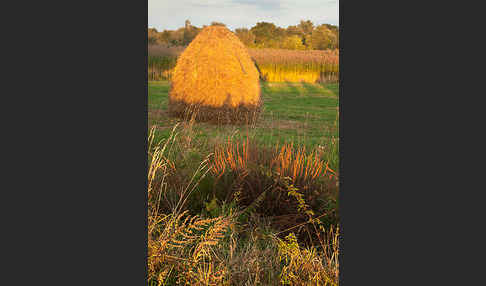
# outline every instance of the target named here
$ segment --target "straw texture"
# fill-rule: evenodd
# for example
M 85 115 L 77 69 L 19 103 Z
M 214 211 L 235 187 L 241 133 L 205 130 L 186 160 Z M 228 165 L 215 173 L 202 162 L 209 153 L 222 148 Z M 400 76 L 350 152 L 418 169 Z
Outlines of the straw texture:
M 229 30 L 223 26 L 210 26 L 203 29 L 189 45 L 179 57 L 173 74 L 169 96 L 169 111 L 172 116 L 194 116 L 197 121 L 209 121 L 221 123 L 249 123 L 256 120 L 262 103 L 260 92 L 259 73 L 244 44 Z

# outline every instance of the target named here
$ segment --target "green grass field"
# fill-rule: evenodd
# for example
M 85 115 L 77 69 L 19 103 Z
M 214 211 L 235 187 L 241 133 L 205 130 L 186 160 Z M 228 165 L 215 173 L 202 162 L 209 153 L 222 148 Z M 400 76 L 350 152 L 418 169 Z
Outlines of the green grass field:
M 329 84 L 292 83 L 270 83 L 262 82 L 261 87 L 264 104 L 262 116 L 255 126 L 214 125 L 207 123 L 196 123 L 193 127 L 194 139 L 203 142 L 212 142 L 232 136 L 240 136 L 244 138 L 247 134 L 260 143 L 266 146 L 292 142 L 312 149 L 320 145 L 325 145 L 332 138 L 338 138 L 338 123 L 339 83 Z M 167 110 L 169 82 L 149 82 L 148 103 L 148 115 L 149 129 L 153 124 L 157 125 L 156 139 L 168 138 L 173 126 L 181 120 L 168 117 Z

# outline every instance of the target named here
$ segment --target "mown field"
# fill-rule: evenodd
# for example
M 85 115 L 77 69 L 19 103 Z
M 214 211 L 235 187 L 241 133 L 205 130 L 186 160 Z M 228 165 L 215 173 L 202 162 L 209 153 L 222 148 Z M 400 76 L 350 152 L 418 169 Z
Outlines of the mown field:
M 329 145 L 331 140 L 338 140 L 338 101 L 339 83 L 329 84 L 292 83 L 268 83 L 262 82 L 262 95 L 264 103 L 263 111 L 260 119 L 255 126 L 215 125 L 207 123 L 195 123 L 193 127 L 194 137 L 193 139 L 202 143 L 206 142 L 213 143 L 224 140 L 229 136 L 236 136 L 245 139 L 247 135 L 261 144 L 267 146 L 273 146 L 292 142 L 297 145 L 303 145 L 309 150 Z M 149 126 L 157 125 L 156 138 L 168 138 L 174 124 L 181 120 L 170 118 L 167 113 L 169 82 L 163 81 L 161 82 L 149 82 L 148 109 L 148 117 Z M 337 168 L 337 158 L 332 158 L 332 166 Z

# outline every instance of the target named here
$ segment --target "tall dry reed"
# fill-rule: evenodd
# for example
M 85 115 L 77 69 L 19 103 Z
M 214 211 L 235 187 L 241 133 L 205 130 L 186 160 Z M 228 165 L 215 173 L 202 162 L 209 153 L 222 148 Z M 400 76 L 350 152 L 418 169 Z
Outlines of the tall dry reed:
M 249 52 L 259 67 L 262 78 L 271 82 L 308 82 L 312 83 L 319 82 L 327 82 L 338 81 L 339 77 L 339 50 L 304 50 L 264 49 L 253 49 Z
M 257 65 L 260 71 L 260 75 L 263 80 L 274 82 L 308 82 L 312 83 L 319 82 L 335 82 L 339 81 L 339 50 L 296 50 L 274 49 L 248 49 L 250 55 Z M 176 59 L 183 51 L 185 47 L 168 47 L 153 45 L 148 49 L 149 59 L 149 80 L 171 80 L 171 75 L 176 63 Z

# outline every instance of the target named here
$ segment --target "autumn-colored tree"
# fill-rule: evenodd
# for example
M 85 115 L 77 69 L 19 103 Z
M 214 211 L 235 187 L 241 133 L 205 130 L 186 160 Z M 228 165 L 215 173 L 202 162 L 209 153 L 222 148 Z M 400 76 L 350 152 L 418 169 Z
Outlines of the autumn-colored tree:
M 226 26 L 226 24 L 219 22 L 213 21 L 212 23 L 211 21 L 211 26 Z
M 246 28 L 237 28 L 236 30 L 235 28 L 235 33 L 238 37 L 247 47 L 254 47 L 255 45 L 255 36 L 251 31 Z
M 312 38 L 311 34 L 308 34 L 303 36 L 303 43 L 306 48 L 307 49 L 311 50 L 313 49 Z
M 266 22 L 259 22 L 249 30 L 255 35 L 255 44 L 259 47 L 271 47 L 278 43 L 279 38 L 283 35 L 285 31 L 280 27 L 280 31 L 275 24 Z
M 286 30 L 286 34 L 289 36 L 296 35 L 302 38 L 304 34 L 301 29 L 297 26 L 288 26 Z
M 282 28 L 268 22 L 259 22 L 250 29 L 244 28 L 235 29 L 234 32 L 238 37 L 247 47 L 256 48 L 279 48 L 296 50 L 305 49 L 311 50 L 316 49 L 322 50 L 339 48 L 339 27 L 328 24 L 323 24 L 315 27 L 313 22 L 309 20 L 301 20 L 299 24 Z M 184 27 L 174 30 L 166 30 L 159 32 L 154 28 L 148 28 L 148 38 L 149 44 L 153 44 L 175 46 L 187 46 L 207 24 L 201 28 L 191 25 L 190 21 L 186 19 Z M 216 22 L 213 21 L 209 26 L 226 26 L 224 23 Z
M 337 35 L 326 25 L 321 25 L 317 27 L 316 27 L 312 33 L 311 35 L 312 47 L 314 49 L 322 50 L 327 49 L 335 49 L 337 46 Z
M 174 46 L 179 46 L 184 45 L 184 34 L 185 28 L 180 28 L 174 31 L 171 31 L 169 43 Z
M 154 28 L 149 28 L 148 31 L 148 43 L 151 44 L 157 44 L 158 42 L 158 31 Z
M 307 21 L 301 20 L 298 26 L 297 26 L 303 34 L 308 35 L 306 34 L 311 34 L 314 29 L 314 23 L 313 25 L 312 21 L 308 20 Z
M 159 36 L 159 41 L 166 44 L 169 44 L 171 39 L 171 31 L 167 30 L 162 31 L 164 32 L 159 32 L 158 38 Z
M 285 38 L 280 47 L 284 49 L 297 50 L 303 50 L 306 48 L 303 43 L 301 37 L 297 35 L 293 35 Z
M 189 20 L 186 20 L 184 29 L 183 38 L 183 45 L 188 45 L 197 35 L 200 31 L 201 29 L 198 28 L 194 26 L 192 26 Z
M 327 28 L 335 33 L 338 33 L 339 32 L 339 28 L 337 26 L 329 24 L 321 24 L 323 25 L 327 27 Z

